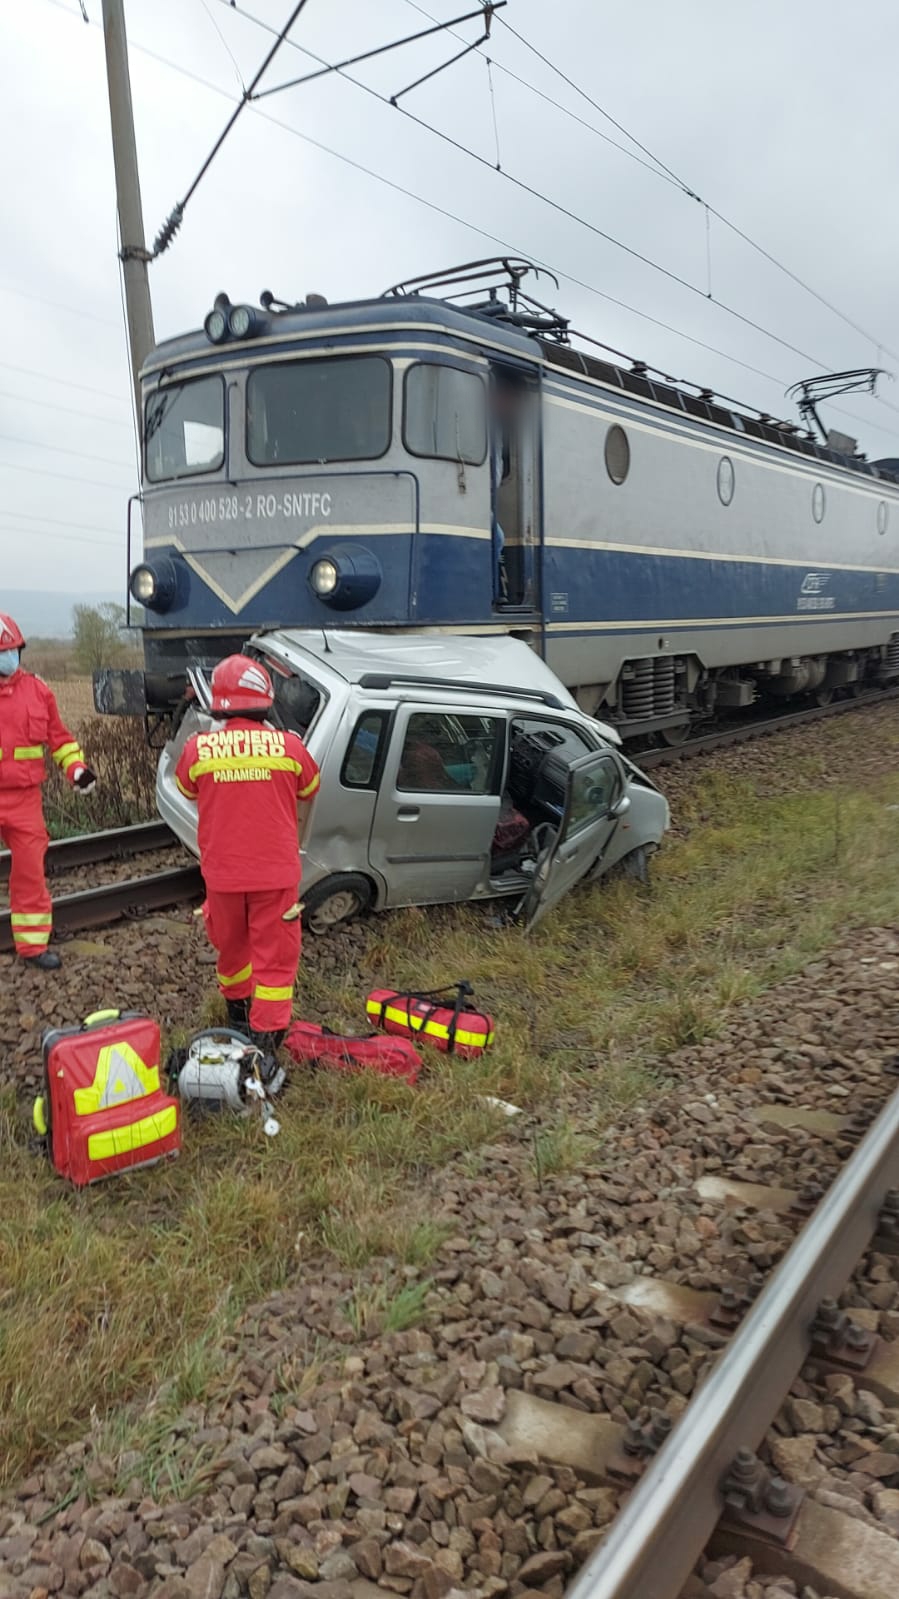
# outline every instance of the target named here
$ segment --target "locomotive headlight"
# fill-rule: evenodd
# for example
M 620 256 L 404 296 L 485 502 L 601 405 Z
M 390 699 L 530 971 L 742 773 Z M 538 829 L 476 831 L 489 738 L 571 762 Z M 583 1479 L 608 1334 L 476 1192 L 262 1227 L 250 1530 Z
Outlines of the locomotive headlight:
M 310 571 L 310 581 L 314 591 L 320 598 L 325 598 L 333 594 L 338 585 L 340 574 L 337 566 L 333 560 L 325 558 L 315 562 Z
M 178 587 L 176 566 L 170 559 L 163 557 L 156 560 L 141 563 L 132 571 L 129 583 L 130 593 L 136 602 L 152 611 L 163 612 L 169 609 L 175 599 Z
M 234 339 L 242 339 L 249 336 L 255 331 L 256 319 L 252 308 L 244 305 L 240 305 L 231 309 L 227 321 L 228 332 Z
M 204 329 L 207 337 L 212 343 L 217 344 L 224 342 L 228 333 L 228 319 L 224 310 L 220 308 L 214 308 L 206 317 L 204 321 Z
M 359 545 L 342 544 L 333 547 L 331 552 L 318 558 L 311 566 L 307 577 L 315 596 L 334 610 L 352 610 L 367 604 L 375 595 L 380 587 L 382 576 L 380 565 L 372 552 Z
M 158 589 L 158 581 L 151 567 L 140 565 L 131 574 L 130 587 L 132 595 L 137 602 L 143 605 L 151 604 L 156 596 Z

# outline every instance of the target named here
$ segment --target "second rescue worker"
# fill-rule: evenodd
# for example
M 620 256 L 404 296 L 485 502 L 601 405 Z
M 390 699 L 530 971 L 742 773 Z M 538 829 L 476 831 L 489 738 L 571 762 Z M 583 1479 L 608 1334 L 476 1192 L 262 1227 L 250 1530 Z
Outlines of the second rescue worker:
M 181 793 L 198 804 L 198 843 L 207 896 L 205 910 L 207 930 L 218 954 L 217 977 L 232 1026 L 246 1031 L 265 1054 L 274 1054 L 290 1022 L 293 991 L 300 954 L 301 932 L 296 906 L 301 871 L 296 803 L 311 800 L 319 786 L 319 769 L 297 733 L 273 727 L 265 721 L 274 701 L 272 681 L 265 667 L 247 656 L 235 655 L 220 662 L 211 676 L 211 711 L 221 724 L 215 731 L 193 735 L 186 743 L 177 765 L 176 781 Z

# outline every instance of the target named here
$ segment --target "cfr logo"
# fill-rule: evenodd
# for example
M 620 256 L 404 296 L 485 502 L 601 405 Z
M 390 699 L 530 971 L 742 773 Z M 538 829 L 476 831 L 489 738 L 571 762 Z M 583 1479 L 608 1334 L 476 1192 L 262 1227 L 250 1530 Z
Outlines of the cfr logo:
M 803 579 L 800 592 L 804 595 L 820 595 L 828 584 L 832 575 L 828 572 L 809 572 Z

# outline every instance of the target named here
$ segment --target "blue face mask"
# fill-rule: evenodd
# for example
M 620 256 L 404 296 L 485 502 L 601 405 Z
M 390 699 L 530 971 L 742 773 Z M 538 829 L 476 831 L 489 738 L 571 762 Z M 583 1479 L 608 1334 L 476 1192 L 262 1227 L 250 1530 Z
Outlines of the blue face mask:
M 8 649 L 10 650 L 0 651 L 0 677 L 7 677 L 13 675 L 18 669 L 20 662 L 20 651 L 17 649 Z

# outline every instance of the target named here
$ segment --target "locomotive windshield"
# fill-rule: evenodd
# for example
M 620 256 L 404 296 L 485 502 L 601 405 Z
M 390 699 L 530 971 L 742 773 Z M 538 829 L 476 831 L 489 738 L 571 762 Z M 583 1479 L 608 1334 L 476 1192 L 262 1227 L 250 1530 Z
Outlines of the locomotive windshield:
M 391 437 L 391 367 L 387 360 L 379 357 L 309 359 L 262 367 L 251 372 L 247 384 L 247 456 L 254 465 L 307 464 L 380 458 L 388 449 Z
M 224 457 L 224 384 L 221 377 L 215 376 L 167 385 L 156 389 L 147 400 L 145 418 L 146 473 L 150 481 L 157 482 L 214 471 L 221 467 Z

